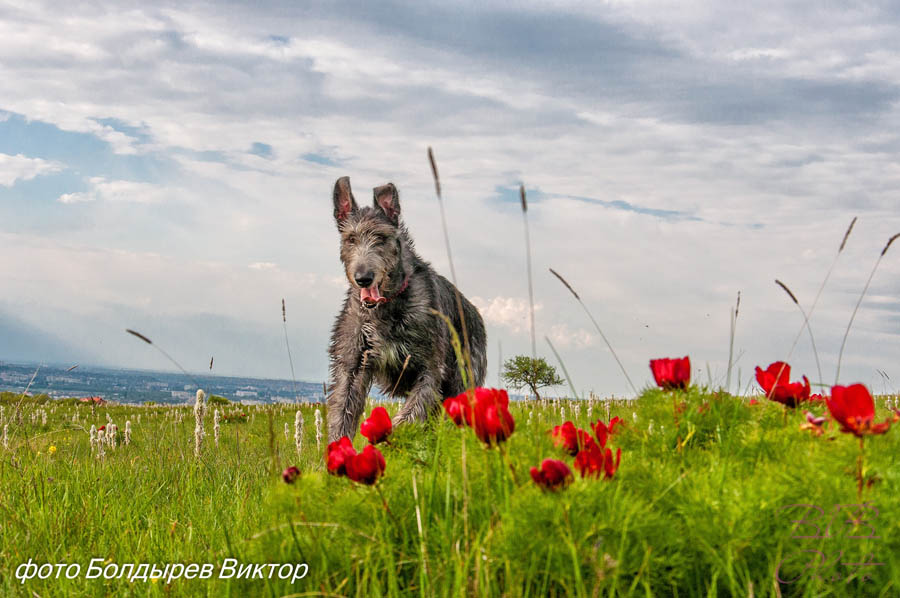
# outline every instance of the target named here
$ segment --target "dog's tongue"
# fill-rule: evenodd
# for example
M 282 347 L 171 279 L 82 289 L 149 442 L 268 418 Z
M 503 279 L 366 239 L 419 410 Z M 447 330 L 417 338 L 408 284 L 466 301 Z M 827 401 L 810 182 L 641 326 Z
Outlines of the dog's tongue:
M 362 302 L 369 304 L 377 304 L 386 302 L 388 300 L 380 294 L 377 284 L 374 284 L 369 287 L 360 289 L 360 298 Z

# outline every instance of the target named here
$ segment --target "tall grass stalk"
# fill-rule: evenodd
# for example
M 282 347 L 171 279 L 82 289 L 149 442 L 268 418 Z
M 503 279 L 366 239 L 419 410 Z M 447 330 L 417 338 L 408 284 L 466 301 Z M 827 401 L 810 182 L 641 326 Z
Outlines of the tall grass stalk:
M 193 384 L 199 388 L 200 384 L 195 380 L 187 370 L 161 347 L 153 342 L 146 336 L 132 329 L 126 329 L 126 332 L 136 337 L 155 348 L 158 351 L 180 370 Z
M 292 391 L 295 402 L 300 402 L 296 392 L 296 384 L 295 375 L 291 352 L 289 344 L 286 322 L 286 310 L 285 299 L 282 298 L 283 329 L 287 352 L 291 371 Z
M 561 357 L 548 337 L 546 336 L 544 337 L 550 348 L 560 365 L 561 369 L 562 369 L 571 390 L 574 398 L 578 399 L 580 398 L 577 393 L 575 389 L 574 384 L 563 361 Z
M 809 320 L 818 303 L 821 295 L 831 276 L 841 254 L 844 249 L 858 217 L 854 217 L 844 234 L 841 242 L 833 260 L 818 290 L 811 306 L 808 312 L 804 312 L 804 321 L 794 338 L 794 339 L 784 361 L 789 361 L 796 347 L 804 328 L 809 326 Z M 789 290 L 788 293 L 799 307 L 799 303 Z M 820 370 L 820 383 L 825 383 Z M 810 337 L 812 341 L 812 334 L 810 330 Z M 817 367 L 819 367 L 818 358 L 817 359 Z
M 731 310 L 730 327 L 729 354 L 726 381 L 726 391 L 731 392 L 731 386 L 730 388 L 733 363 L 733 356 L 734 342 L 736 331 L 736 325 L 739 313 L 741 293 L 738 290 L 736 303 L 735 307 Z
M 593 324 L 595 328 L 612 354 L 633 392 L 637 395 L 639 394 L 635 386 L 628 375 L 621 361 L 610 343 L 586 305 L 571 285 L 557 272 L 552 267 L 548 270 L 570 291 L 587 315 Z
M 537 359 L 534 308 L 534 299 L 531 252 L 530 237 L 527 213 L 528 212 L 526 196 L 524 185 L 520 185 L 520 193 L 521 207 L 523 218 L 525 240 L 526 256 L 526 265 L 528 286 L 529 302 L 530 332 L 531 336 L 532 356 L 533 361 Z
M 879 255 L 862 291 L 853 311 L 841 344 L 836 371 L 835 380 L 835 385 L 838 384 L 843 353 L 849 333 L 857 312 L 878 267 L 891 245 L 900 235 L 898 232 L 888 240 L 884 248 Z
M 461 294 L 458 287 L 454 263 L 452 257 L 452 253 L 441 189 L 440 180 L 432 148 L 429 145 L 427 153 L 432 172 L 439 208 L 443 233 L 454 290 L 463 341 L 464 357 L 461 366 L 466 367 L 470 375 L 468 377 L 474 388 L 475 380 L 474 372 L 471 361 L 471 353 Z
M 817 350 L 807 312 L 802 307 L 793 292 L 781 281 L 776 278 L 775 283 L 784 290 L 800 311 L 804 319 L 804 323 L 801 327 L 801 333 L 804 327 L 805 327 L 809 335 L 818 373 L 820 385 L 824 383 L 824 379 Z M 780 377 L 781 372 L 779 372 Z

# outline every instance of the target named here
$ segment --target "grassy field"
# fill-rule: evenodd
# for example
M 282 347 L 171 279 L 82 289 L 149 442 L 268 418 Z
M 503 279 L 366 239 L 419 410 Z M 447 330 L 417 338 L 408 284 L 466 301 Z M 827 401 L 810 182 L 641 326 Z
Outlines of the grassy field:
M 517 429 L 501 450 L 485 448 L 470 429 L 456 427 L 442 415 L 425 425 L 396 428 L 389 445 L 380 445 L 388 466 L 376 488 L 326 474 L 314 422 L 314 406 L 303 406 L 302 452 L 298 455 L 293 434 L 296 406 L 208 406 L 201 456 L 195 457 L 193 410 L 189 407 L 91 406 L 70 401 L 23 400 L 20 423 L 14 412 L 19 397 L 8 393 L 1 399 L 8 446 L 0 450 L 0 593 L 4 596 L 673 596 L 900 596 L 900 429 L 867 439 L 862 516 L 854 480 L 859 444 L 829 421 L 822 437 L 800 429 L 805 416 L 761 399 L 759 404 L 693 387 L 674 396 L 686 404 L 675 429 L 671 394 L 649 389 L 632 402 L 529 402 L 510 405 Z M 609 442 L 622 450 L 621 467 L 611 480 L 580 479 L 558 493 L 544 492 L 531 481 L 528 470 L 549 456 L 573 463 L 554 444 L 547 430 L 569 419 L 581 427 L 619 415 L 626 424 Z M 212 579 L 84 579 L 92 558 L 108 564 L 214 564 Z M 225 558 L 245 564 L 307 563 L 309 574 L 293 583 L 278 577 L 218 579 Z M 16 570 L 30 559 L 35 564 L 79 563 L 78 577 L 18 580 Z M 90 446 L 88 429 L 111 421 L 118 425 L 118 446 L 99 458 Z M 228 414 L 244 410 L 248 420 L 221 424 L 217 447 L 213 430 L 213 408 Z M 282 482 L 281 471 L 294 464 L 303 472 L 293 485 Z M 130 444 L 123 445 L 126 420 L 131 422 Z M 880 398 L 879 421 L 889 415 Z

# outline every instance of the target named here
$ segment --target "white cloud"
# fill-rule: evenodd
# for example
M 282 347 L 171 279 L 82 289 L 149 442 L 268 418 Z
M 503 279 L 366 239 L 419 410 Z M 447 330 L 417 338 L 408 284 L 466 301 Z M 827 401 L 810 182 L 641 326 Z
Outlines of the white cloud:
M 19 181 L 27 181 L 39 176 L 61 171 L 64 167 L 56 162 L 27 157 L 21 154 L 12 155 L 0 153 L 0 186 L 11 187 Z
M 507 297 L 499 296 L 486 300 L 475 295 L 470 300 L 479 310 L 486 324 L 505 328 L 513 332 L 520 332 L 530 330 L 529 304 L 527 299 L 515 297 Z M 536 314 L 542 309 L 543 305 L 536 303 L 534 308 Z
M 88 191 L 63 194 L 57 199 L 62 203 L 75 203 L 97 201 L 145 203 L 156 203 L 172 199 L 177 190 L 163 186 L 141 182 L 118 180 L 108 180 L 102 177 L 91 177 L 88 182 L 90 187 Z
M 548 336 L 556 348 L 568 348 L 581 349 L 594 346 L 595 342 L 595 337 L 582 328 L 572 330 L 567 324 L 556 324 L 551 326 Z
M 255 270 L 272 270 L 277 268 L 277 264 L 270 262 L 252 262 L 248 267 Z

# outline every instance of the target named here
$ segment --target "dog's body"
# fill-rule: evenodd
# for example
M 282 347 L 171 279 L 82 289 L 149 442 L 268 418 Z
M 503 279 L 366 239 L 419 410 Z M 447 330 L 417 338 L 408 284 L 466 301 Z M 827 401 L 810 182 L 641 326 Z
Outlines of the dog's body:
M 372 383 L 395 396 L 406 396 L 405 402 L 393 422 L 421 421 L 440 406 L 442 399 L 464 391 L 448 327 L 431 309 L 447 315 L 461 335 L 464 326 L 459 320 L 455 287 L 417 255 L 405 226 L 399 221 L 400 211 L 397 190 L 390 184 L 374 189 L 374 207 L 357 208 L 347 176 L 337 180 L 334 191 L 334 214 L 341 237 L 341 259 L 350 285 L 343 307 L 334 326 L 330 348 L 331 380 L 327 400 L 329 440 L 334 441 L 343 436 L 354 437 Z M 482 319 L 476 308 L 460 294 L 469 342 L 475 385 L 482 385 L 486 368 L 486 333 Z

